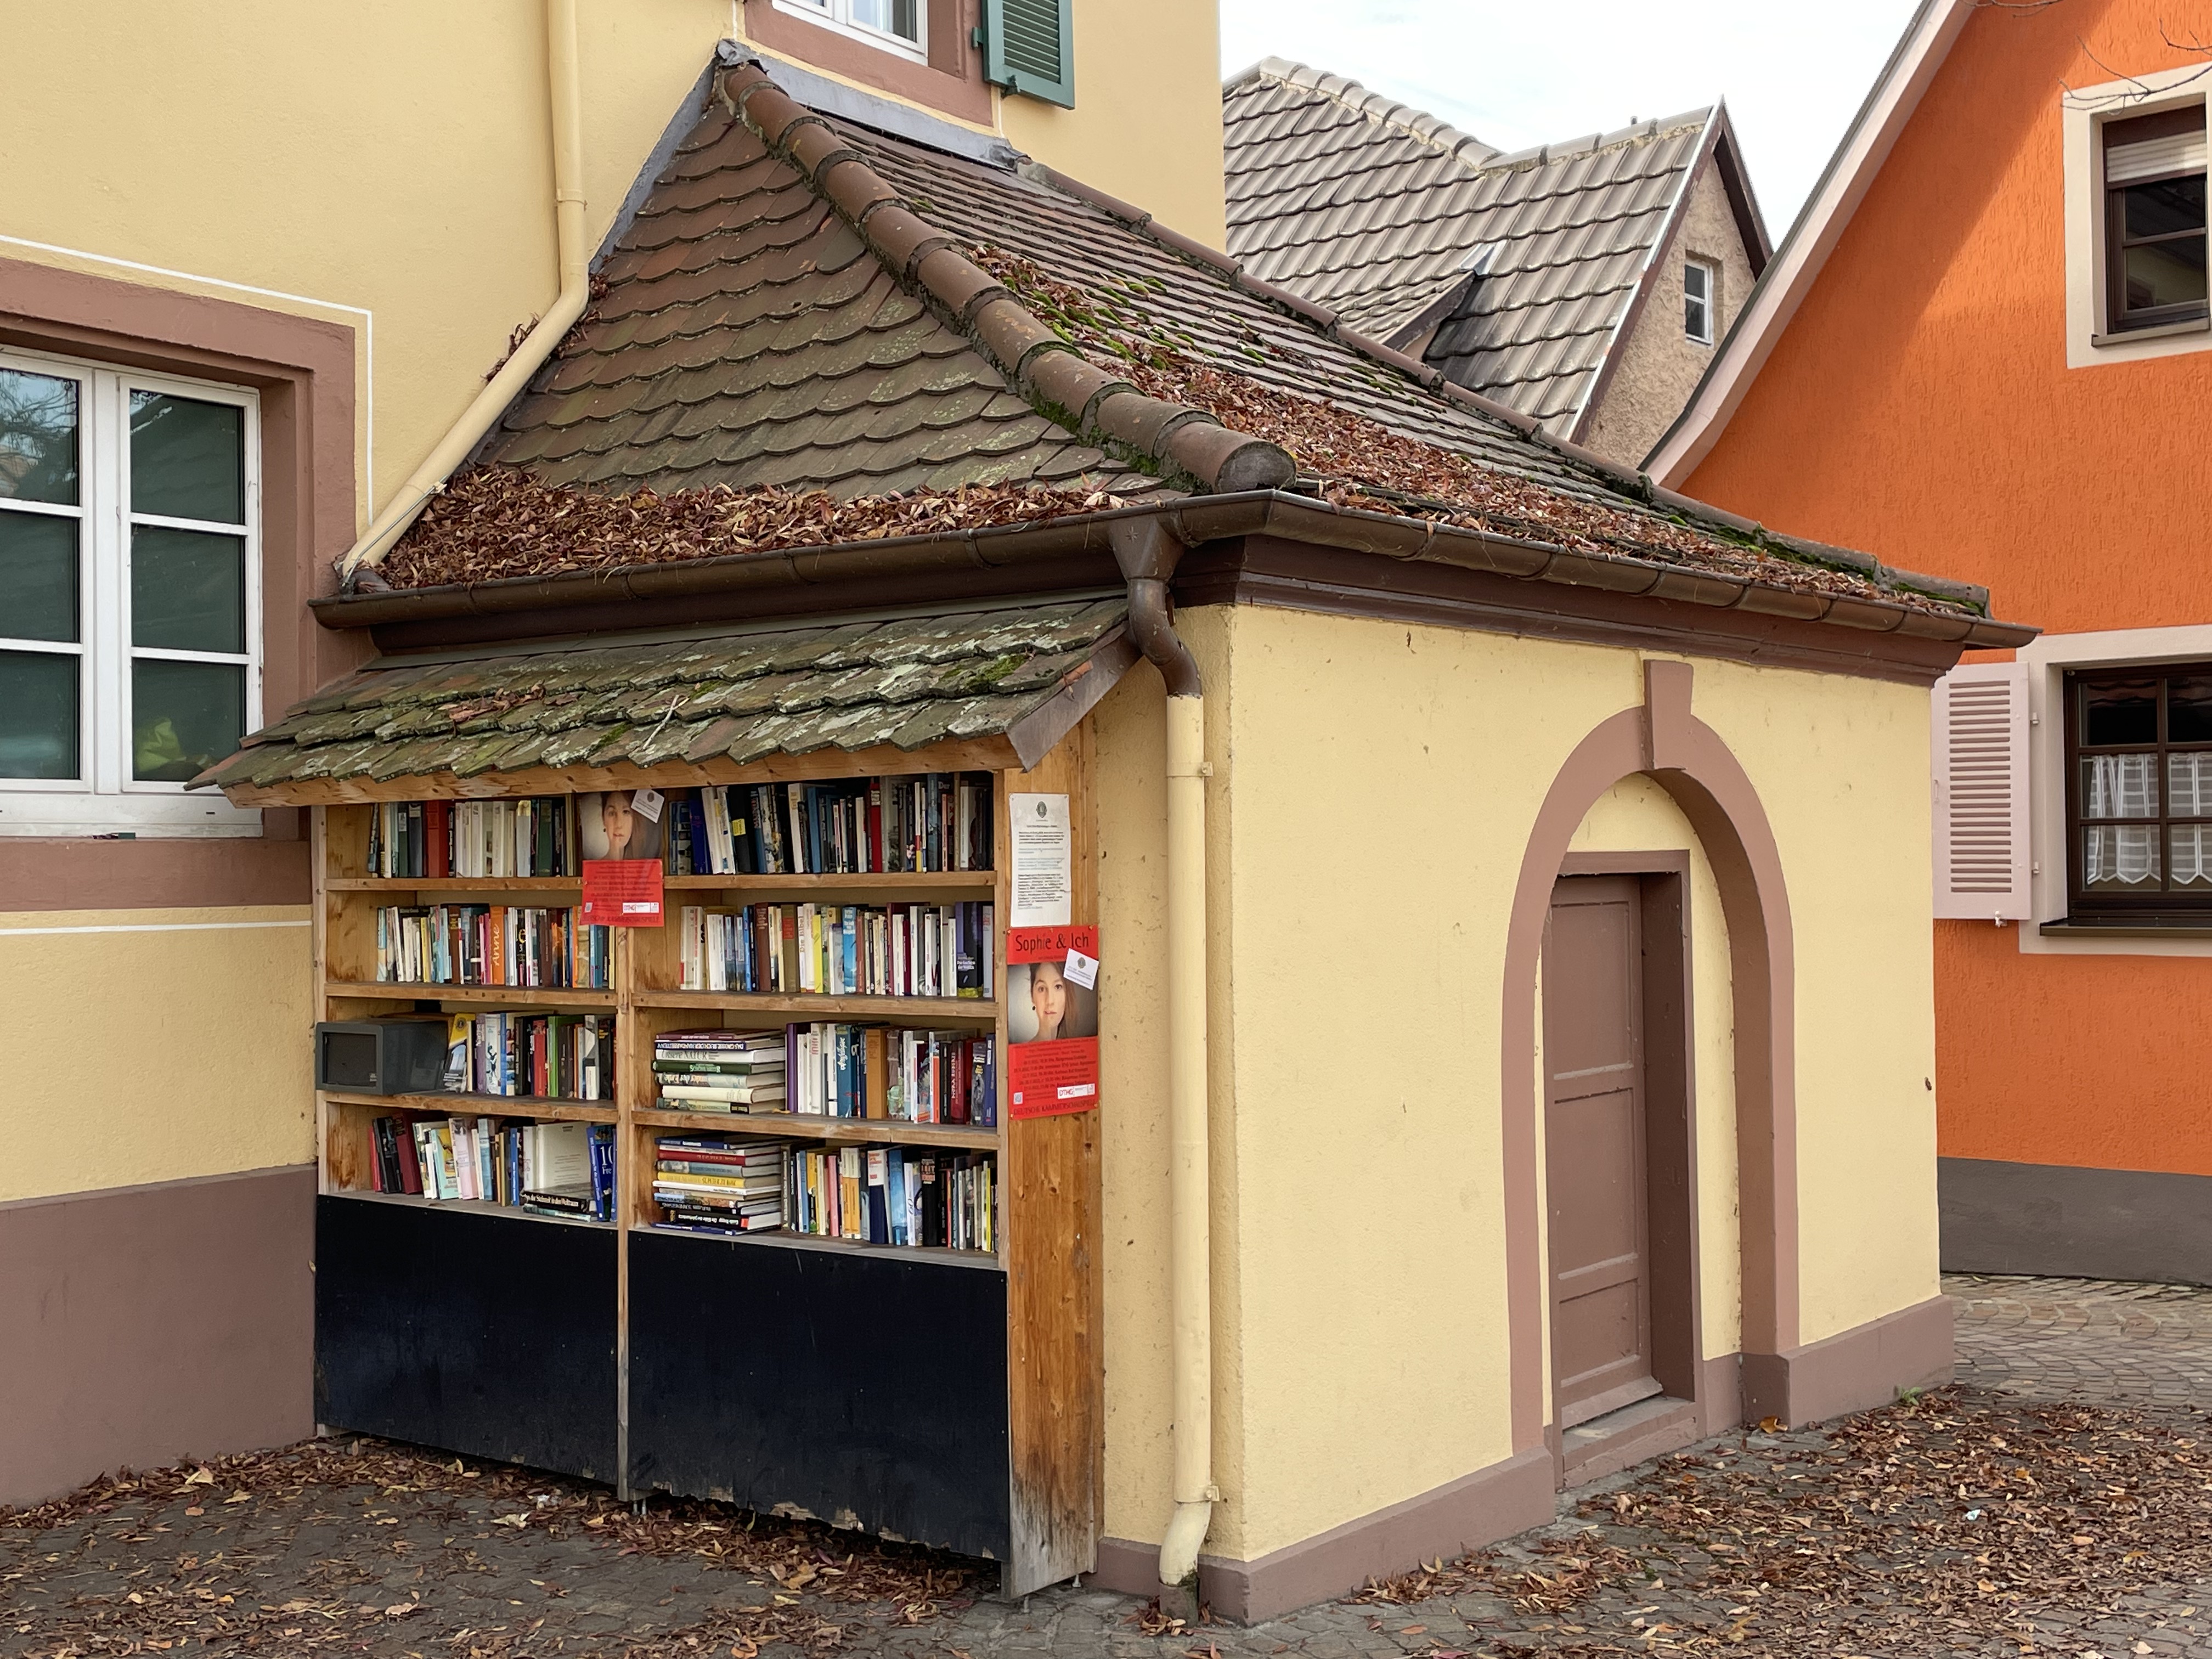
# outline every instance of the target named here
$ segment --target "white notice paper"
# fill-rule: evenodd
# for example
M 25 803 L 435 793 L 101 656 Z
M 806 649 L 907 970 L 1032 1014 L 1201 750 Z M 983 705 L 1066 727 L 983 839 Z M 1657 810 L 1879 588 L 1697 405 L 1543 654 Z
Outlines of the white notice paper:
M 1095 989 L 1100 963 L 1098 959 L 1071 947 L 1066 955 L 1063 973 L 1067 981 L 1086 989 Z
M 1072 853 L 1067 794 L 1012 793 L 1008 796 L 1012 859 L 1010 927 L 1066 926 L 1071 923 Z
M 655 823 L 660 821 L 665 798 L 661 792 L 650 788 L 642 788 L 635 792 L 632 798 L 633 809 L 639 815 Z

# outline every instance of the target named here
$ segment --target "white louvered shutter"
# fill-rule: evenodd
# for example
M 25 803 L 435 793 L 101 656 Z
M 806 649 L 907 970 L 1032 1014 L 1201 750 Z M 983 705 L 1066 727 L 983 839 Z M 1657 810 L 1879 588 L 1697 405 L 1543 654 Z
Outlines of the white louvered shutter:
M 1938 681 L 1933 693 L 1934 848 L 1934 915 L 1938 918 L 1996 921 L 2028 919 L 2030 910 L 2027 669 L 2015 662 L 1960 665 Z

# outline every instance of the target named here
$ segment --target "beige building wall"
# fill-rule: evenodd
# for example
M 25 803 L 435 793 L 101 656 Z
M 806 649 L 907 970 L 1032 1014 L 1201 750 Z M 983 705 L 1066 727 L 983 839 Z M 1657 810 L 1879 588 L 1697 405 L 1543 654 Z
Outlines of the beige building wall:
M 1211 761 L 1216 1478 L 1223 1490 L 1206 1553 L 1248 1561 L 1438 1487 L 1510 1455 L 1498 1051 L 1506 922 L 1531 824 L 1561 764 L 1593 726 L 1644 697 L 1638 653 L 1257 607 L 1205 607 L 1179 616 L 1206 677 Z M 1763 799 L 1788 872 L 1795 927 L 1802 1340 L 1809 1343 L 1936 1294 L 1936 1221 L 1926 876 L 1925 692 L 1911 687 L 1699 660 L 1692 708 L 1730 744 Z M 1115 970 L 1105 1030 L 1106 1534 L 1156 1541 L 1170 1513 L 1161 912 L 1160 700 L 1156 677 L 1140 667 L 1097 714 L 1103 944 Z M 1596 803 L 1574 837 L 1576 850 L 1690 849 L 1704 1353 L 1717 1358 L 1739 1347 L 1730 962 L 1717 884 L 1687 821 L 1655 782 L 1630 778 Z
M 556 295 L 543 0 L 305 8 L 280 0 L 194 0 L 151 8 L 111 0 L 20 9 L 9 21 L 9 99 L 0 125 L 15 165 L 0 216 L 0 255 L 313 316 L 356 331 L 356 477 L 375 481 L 357 504 L 363 526 L 468 404 L 516 327 L 544 311 Z M 588 231 L 595 246 L 730 21 L 727 0 L 580 0 Z M 158 64 L 163 96 L 118 95 L 118 76 Z
M 1626 341 L 1616 347 L 1619 359 L 1579 441 L 1599 453 L 1628 466 L 1638 467 L 1685 405 L 1756 281 L 1717 161 L 1710 154 L 1693 179 L 1677 231 L 1646 276 L 1646 290 Z M 1689 340 L 1685 330 L 1684 263 L 1692 257 L 1717 268 L 1717 307 L 1713 345 Z
M 1000 121 L 1007 141 L 1059 171 L 1151 212 L 1166 225 L 1217 250 L 1227 245 L 1223 179 L 1218 8 L 1212 0 L 1073 0 L 1076 106 L 1072 111 L 1026 97 L 1000 98 Z
M 311 1054 L 301 1036 L 311 1023 L 309 908 L 306 906 L 0 913 L 0 1004 L 9 1039 L 7 1098 L 20 1108 L 3 1114 L 10 1156 L 0 1163 L 0 1202 L 313 1163 Z

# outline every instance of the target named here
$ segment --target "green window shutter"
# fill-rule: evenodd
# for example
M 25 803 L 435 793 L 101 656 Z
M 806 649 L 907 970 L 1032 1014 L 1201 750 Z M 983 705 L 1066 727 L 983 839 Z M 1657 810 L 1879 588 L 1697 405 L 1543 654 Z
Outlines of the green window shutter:
M 985 78 L 1009 91 L 1072 108 L 1074 103 L 1071 0 L 983 0 L 983 26 L 979 32 L 986 58 Z

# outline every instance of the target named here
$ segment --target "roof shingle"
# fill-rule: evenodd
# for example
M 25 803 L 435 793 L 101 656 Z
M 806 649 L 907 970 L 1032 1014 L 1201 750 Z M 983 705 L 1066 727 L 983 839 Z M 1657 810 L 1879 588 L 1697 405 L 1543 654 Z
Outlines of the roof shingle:
M 1439 325 L 1425 358 L 1454 381 L 1529 414 L 1559 434 L 1569 429 L 1604 361 L 1641 272 L 1701 148 L 1713 112 L 1709 108 L 1509 155 L 1344 78 L 1271 58 L 1224 88 L 1224 161 L 1231 251 L 1254 272 L 1339 313 L 1351 326 L 1397 346 Z

